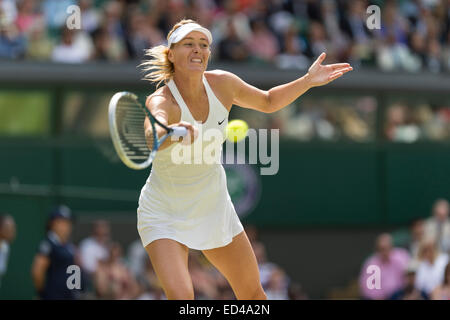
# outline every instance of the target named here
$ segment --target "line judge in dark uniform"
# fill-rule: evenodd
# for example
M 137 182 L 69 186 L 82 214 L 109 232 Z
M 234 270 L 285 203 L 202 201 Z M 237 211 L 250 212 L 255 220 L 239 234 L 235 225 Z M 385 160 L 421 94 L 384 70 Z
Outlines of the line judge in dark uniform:
M 68 267 L 75 264 L 75 247 L 69 240 L 72 229 L 72 214 L 70 209 L 66 206 L 60 205 L 53 210 L 50 214 L 47 226 L 47 233 L 45 239 L 41 241 L 33 262 L 31 272 L 34 285 L 39 298 L 46 300 L 56 299 L 60 300 L 75 299 L 77 295 L 77 289 L 68 289 L 67 281 L 71 274 L 67 272 Z

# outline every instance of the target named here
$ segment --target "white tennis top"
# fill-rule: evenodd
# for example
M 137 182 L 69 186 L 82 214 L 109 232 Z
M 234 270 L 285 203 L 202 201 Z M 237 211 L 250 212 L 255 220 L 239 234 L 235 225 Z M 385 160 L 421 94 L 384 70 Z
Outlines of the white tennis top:
M 203 82 L 208 97 L 209 107 L 208 119 L 202 124 L 196 122 L 172 79 L 167 84 L 181 111 L 181 120 L 188 122 L 198 127 L 199 135 L 192 145 L 185 146 L 180 143 L 175 143 L 165 149 L 158 151 L 152 165 L 152 169 L 150 175 L 141 191 L 137 212 L 138 224 L 138 230 L 144 247 L 156 239 L 166 238 L 175 240 L 193 249 L 204 250 L 224 246 L 231 242 L 232 238 L 244 229 L 238 217 L 228 192 L 225 171 L 221 163 L 222 144 L 225 140 L 225 131 L 228 120 L 228 111 L 217 98 L 210 87 L 204 75 Z

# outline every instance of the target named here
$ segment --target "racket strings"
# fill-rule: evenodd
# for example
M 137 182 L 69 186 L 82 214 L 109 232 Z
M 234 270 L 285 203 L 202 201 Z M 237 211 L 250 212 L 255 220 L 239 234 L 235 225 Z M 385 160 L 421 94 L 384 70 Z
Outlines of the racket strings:
M 150 152 L 149 145 L 152 146 L 153 144 L 152 138 L 146 137 L 144 128 L 145 114 L 133 100 L 123 98 L 118 104 L 116 112 L 116 121 L 122 147 L 124 151 L 129 159 L 138 162 L 142 162 L 148 159 Z

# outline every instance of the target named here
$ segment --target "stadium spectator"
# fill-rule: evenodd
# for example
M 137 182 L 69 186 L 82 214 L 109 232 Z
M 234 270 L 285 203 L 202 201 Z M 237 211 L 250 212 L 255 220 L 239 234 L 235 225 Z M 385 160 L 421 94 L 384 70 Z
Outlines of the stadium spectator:
M 293 69 L 305 70 L 310 66 L 310 61 L 307 56 L 303 54 L 303 45 L 296 25 L 292 24 L 286 31 L 283 35 L 283 41 L 284 49 L 281 54 L 276 57 L 276 64 L 279 68 L 284 69 Z
M 133 58 L 142 59 L 144 55 L 144 50 L 152 46 L 149 41 L 149 31 L 147 18 L 140 10 L 136 9 L 131 11 L 128 15 L 128 26 L 125 40 L 128 48 L 128 55 Z M 163 38 L 161 34 L 161 42 L 157 44 L 163 44 Z
M 417 267 L 418 262 L 413 260 L 412 260 L 408 266 L 405 272 L 405 282 L 404 286 L 393 294 L 390 298 L 390 300 L 427 300 L 430 298 L 425 291 L 417 289 L 415 286 Z
M 97 29 L 101 21 L 101 15 L 98 9 L 93 6 L 93 0 L 79 0 L 79 4 L 81 16 L 82 29 L 87 32 L 90 33 Z
M 339 25 L 339 12 L 337 2 L 332 0 L 328 0 L 326 1 L 321 1 L 321 15 L 323 24 L 329 39 L 332 50 L 335 54 L 337 61 L 348 61 L 350 57 L 351 46 L 350 45 L 350 40 L 346 37 L 344 33 L 341 29 Z M 362 3 L 359 1 L 352 1 L 355 3 Z M 367 7 L 363 7 L 363 11 L 365 11 Z M 365 25 L 363 23 L 363 28 Z
M 426 220 L 425 225 L 425 238 L 432 238 L 437 244 L 439 250 L 445 253 L 450 253 L 450 223 L 449 212 L 450 208 L 449 203 L 446 199 L 439 199 L 434 202 L 432 209 L 432 216 Z
M 331 43 L 327 37 L 325 27 L 320 23 L 315 21 L 310 24 L 308 31 L 309 45 L 310 55 L 313 57 L 317 57 L 322 52 L 327 52 L 327 60 L 326 58 L 327 63 L 336 63 L 336 52 L 333 51 L 333 48 Z
M 442 140 L 446 139 L 447 132 L 445 120 L 440 118 L 439 112 L 433 111 L 434 108 L 427 104 L 421 104 L 414 108 L 412 113 L 415 120 L 419 127 L 420 133 L 420 138 L 424 140 Z
M 0 59 L 4 58 L 9 59 L 18 59 L 23 57 L 25 53 L 27 40 L 25 36 L 19 32 L 15 24 L 10 24 L 6 23 L 4 19 L 0 19 Z
M 428 42 L 426 64 L 429 70 L 434 73 L 439 73 L 443 67 L 442 66 L 441 58 L 442 48 L 440 43 L 438 39 L 437 38 L 433 38 L 428 40 Z
M 423 239 L 424 231 L 424 219 L 413 219 L 407 228 L 403 227 L 390 233 L 393 239 L 393 245 L 399 247 L 406 249 L 410 254 L 411 260 L 417 262 L 418 258 L 418 249 L 420 244 Z
M 129 11 L 128 17 L 126 42 L 128 50 L 128 55 L 132 58 L 141 60 L 144 54 L 144 50 L 148 48 L 163 44 L 166 42 L 162 32 L 158 29 L 156 17 L 154 15 L 146 14 L 137 8 Z
M 340 23 L 342 30 L 355 44 L 362 45 L 369 47 L 371 42 L 371 33 L 367 27 L 366 22 L 367 14 L 366 16 L 367 3 L 364 1 L 358 0 L 356 1 L 352 1 L 347 3 L 347 10 L 346 14 L 344 14 Z M 358 52 L 366 52 L 370 50 L 370 48 L 367 48 Z M 361 58 L 361 56 L 357 56 L 357 58 Z
M 88 274 L 93 274 L 97 269 L 99 259 L 100 260 L 106 260 L 109 256 L 110 234 L 110 226 L 108 222 L 104 220 L 98 220 L 93 223 L 92 235 L 85 239 L 80 242 L 79 247 L 81 260 L 81 264 L 84 271 L 88 272 Z
M 189 272 L 191 276 L 192 282 L 194 289 L 195 299 L 201 300 L 210 299 L 215 299 L 218 295 L 217 281 L 206 269 L 202 264 L 202 255 L 200 251 L 194 250 L 190 250 L 189 255 Z
M 409 143 L 414 142 L 418 140 L 420 136 L 420 129 L 413 119 L 411 111 L 405 103 L 399 102 L 391 105 L 388 109 L 386 113 L 386 119 L 384 132 L 387 139 L 391 141 L 401 142 L 405 142 Z
M 110 1 L 105 4 L 104 10 L 104 16 L 101 27 L 105 28 L 112 43 L 114 44 L 115 50 L 117 50 L 117 56 L 122 60 L 128 58 L 126 51 L 126 47 L 125 41 L 126 33 L 124 24 L 122 20 L 126 13 L 125 6 L 125 2 L 115 1 Z
M 241 41 L 245 42 L 251 37 L 252 33 L 249 17 L 244 12 L 240 11 L 240 6 L 238 0 L 231 0 L 223 2 L 223 7 L 218 7 L 215 15 L 214 22 L 210 27 L 214 39 L 218 44 L 226 36 L 228 28 L 228 24 L 231 23 L 236 33 L 237 38 Z
M 144 248 L 140 239 L 137 239 L 131 243 L 128 247 L 127 254 L 128 267 L 137 279 L 138 278 L 144 275 L 146 271 L 146 267 L 149 260 L 148 256 Z
M 267 261 L 266 249 L 263 243 L 259 241 L 253 241 L 252 245 L 258 264 L 258 268 L 259 268 L 261 284 L 265 290 L 269 284 L 270 279 L 272 274 L 277 267 L 274 263 Z
M 6 273 L 8 265 L 8 261 L 10 249 L 10 245 L 14 240 L 16 236 L 16 226 L 14 218 L 10 215 L 6 214 L 0 214 L 0 288 L 1 286 L 1 282 L 2 278 Z
M 424 291 L 429 295 L 439 285 L 443 283 L 444 279 L 444 271 L 449 259 L 448 255 L 444 253 L 440 253 L 436 246 L 436 243 L 434 239 L 426 239 L 422 242 L 419 249 L 419 260 L 420 262 L 417 270 L 416 281 L 416 288 Z
M 139 296 L 139 287 L 135 279 L 130 271 L 126 267 L 122 260 L 122 247 L 117 243 L 111 243 L 110 250 L 107 258 L 98 260 L 98 265 L 94 274 L 94 281 L 95 291 L 98 299 L 119 300 L 134 299 Z
M 18 14 L 15 22 L 19 32 L 23 33 L 28 34 L 33 25 L 39 20 L 41 20 L 41 15 L 37 13 L 37 5 L 36 0 L 20 0 L 17 4 Z
M 120 49 L 117 49 L 116 42 L 112 41 L 108 34 L 107 30 L 103 27 L 99 27 L 101 28 L 96 29 L 92 34 L 94 49 L 90 58 L 91 60 L 100 61 L 106 61 L 113 62 L 120 61 L 121 59 Z
M 275 267 L 272 271 L 270 275 L 269 279 L 265 288 L 266 295 L 268 300 L 289 300 L 288 291 L 289 280 L 284 272 L 280 267 Z
M 385 71 L 400 70 L 416 70 L 412 61 L 410 52 L 407 46 L 407 36 L 410 28 L 407 20 L 399 13 L 397 5 L 392 1 L 388 1 L 382 11 L 382 23 L 380 32 L 377 32 L 378 40 L 380 44 L 377 51 L 377 58 L 380 68 Z
M 147 35 L 149 43 L 150 48 L 151 47 L 166 43 L 166 38 L 165 40 L 164 35 L 158 27 L 157 24 L 157 18 L 153 15 L 148 13 L 145 17 L 147 24 Z
M 360 295 L 365 299 L 382 300 L 387 299 L 395 292 L 404 286 L 404 274 L 410 260 L 410 257 L 406 249 L 400 248 L 396 248 L 392 246 L 392 238 L 388 233 L 383 233 L 376 238 L 376 252 L 367 259 L 364 263 L 360 273 L 359 279 Z M 368 278 L 371 274 L 367 272 L 369 266 L 376 266 L 381 270 L 379 271 L 381 288 L 372 288 L 367 285 Z
M 444 278 L 443 282 L 434 289 L 431 294 L 431 298 L 434 300 L 450 300 L 450 263 L 447 263 L 447 265 L 445 268 L 444 274 Z
M 274 32 L 277 37 L 281 36 L 290 29 L 293 25 L 300 26 L 300 25 L 295 16 L 290 12 L 280 3 L 271 3 L 275 6 L 271 11 L 271 13 L 267 20 L 268 20 L 270 28 Z
M 425 65 L 426 61 L 426 53 L 427 55 L 426 46 L 426 41 L 425 36 L 421 33 L 417 31 L 413 31 L 409 36 L 409 45 L 411 53 L 411 60 L 412 66 L 411 71 L 418 71 Z
M 113 62 L 118 62 L 126 60 L 130 57 L 127 51 L 127 35 L 126 30 L 121 20 L 126 11 L 122 8 L 124 4 L 117 1 L 113 1 L 106 3 L 104 14 L 100 24 L 92 33 L 92 37 L 95 49 L 90 59 L 97 60 L 107 60 Z
M 76 4 L 75 0 L 43 0 L 45 1 L 40 1 L 41 9 L 44 15 L 46 21 L 51 33 L 55 32 L 61 28 L 66 25 L 66 20 L 68 16 L 67 12 L 67 8 L 72 5 Z
M 251 22 L 252 35 L 246 43 L 249 50 L 253 57 L 255 61 L 260 62 L 268 63 L 273 62 L 276 56 L 279 52 L 279 46 L 278 42 L 276 38 L 270 30 L 267 25 L 263 19 L 258 19 Z
M 143 274 L 136 278 L 139 286 L 139 293 L 136 299 L 139 300 L 167 300 L 162 287 L 158 279 L 151 263 L 150 259 L 147 258 L 146 261 Z
M 185 11 L 185 16 L 191 16 L 196 21 L 202 25 L 208 26 L 212 24 L 213 18 L 213 12 L 216 6 L 215 0 L 202 0 L 200 1 L 187 1 L 186 3 L 187 5 Z
M 249 52 L 245 44 L 238 36 L 234 25 L 231 19 L 229 19 L 226 24 L 227 28 L 224 33 L 225 36 L 221 39 L 218 46 L 219 52 L 219 59 L 225 61 L 235 61 L 239 62 L 246 61 L 249 56 Z
M 4 24 L 8 25 L 12 24 L 16 21 L 17 15 L 17 7 L 16 0 L 3 0 L 1 1 L 0 2 L 0 20 L 2 20 Z
M 137 291 L 136 289 L 137 294 L 135 300 L 160 300 L 155 298 L 152 292 L 152 288 L 149 286 L 149 282 L 145 280 L 147 279 L 142 278 L 138 278 L 137 280 L 136 278 L 137 287 Z
M 411 223 L 410 228 L 410 238 L 409 240 L 408 249 L 410 253 L 412 259 L 416 261 L 418 260 L 418 256 L 419 248 L 421 242 L 424 238 L 424 229 L 425 225 L 424 220 L 420 219 L 416 219 Z
M 60 42 L 54 48 L 52 54 L 52 61 L 62 63 L 79 63 L 86 62 L 91 55 L 92 44 L 90 38 L 86 38 L 84 32 L 69 29 L 64 27 L 61 32 L 61 37 Z
M 52 54 L 54 46 L 53 42 L 48 35 L 44 19 L 37 19 L 29 31 L 28 42 L 25 55 L 27 59 L 34 60 L 38 61 L 49 60 Z
M 48 300 L 59 299 L 71 300 L 77 298 L 77 290 L 68 288 L 67 284 L 68 276 L 67 271 L 68 267 L 75 264 L 76 247 L 70 241 L 70 237 L 72 229 L 72 212 L 67 206 L 61 205 L 52 210 L 50 214 L 47 227 L 47 233 L 45 239 L 40 242 L 38 250 L 34 258 L 31 271 L 32 280 L 37 293 L 40 299 Z

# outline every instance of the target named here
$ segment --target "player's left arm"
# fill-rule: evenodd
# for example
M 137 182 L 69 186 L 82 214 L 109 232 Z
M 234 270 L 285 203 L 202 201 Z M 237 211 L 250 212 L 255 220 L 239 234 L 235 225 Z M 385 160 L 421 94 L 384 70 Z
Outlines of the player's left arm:
M 233 97 L 233 104 L 243 107 L 267 113 L 271 113 L 279 110 L 290 104 L 311 88 L 324 85 L 340 77 L 347 72 L 351 71 L 352 67 L 347 63 L 342 63 L 327 65 L 321 65 L 327 55 L 323 52 L 310 67 L 307 74 L 300 78 L 289 83 L 274 87 L 267 91 L 259 89 L 247 83 L 234 74 L 226 72 L 223 74 L 227 81 L 221 82 L 226 84 Z

